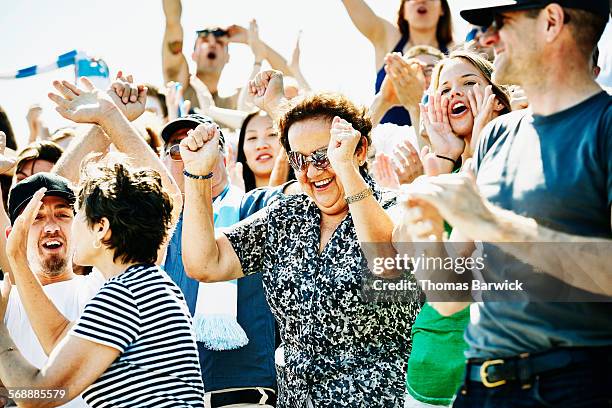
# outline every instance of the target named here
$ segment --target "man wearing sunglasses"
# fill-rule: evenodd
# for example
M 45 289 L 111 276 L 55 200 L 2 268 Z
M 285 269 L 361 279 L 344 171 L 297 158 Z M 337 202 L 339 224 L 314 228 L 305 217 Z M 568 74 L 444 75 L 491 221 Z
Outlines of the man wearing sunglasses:
M 406 192 L 412 200 L 422 200 L 434 206 L 454 228 L 450 241 L 483 241 L 483 253 L 488 257 L 485 279 L 489 282 L 522 280 L 526 289 L 509 297 L 497 290 L 471 306 L 471 321 L 464 335 L 468 344 L 465 380 L 454 401 L 454 407 L 609 407 L 612 400 L 612 323 L 612 290 L 609 249 L 612 242 L 612 97 L 603 91 L 593 78 L 592 53 L 610 16 L 609 0 L 490 0 L 482 3 L 482 7 L 462 11 L 460 15 L 471 24 L 489 27 L 482 37 L 483 45 L 495 48 L 494 82 L 522 86 L 530 102 L 530 108 L 512 112 L 493 120 L 483 129 L 474 159 L 475 180 L 465 174 L 425 177 L 409 185 Z M 450 315 L 466 307 L 468 303 L 447 303 L 434 306 L 443 314 Z M 436 294 L 426 291 L 428 298 Z
M 237 25 L 232 25 L 226 28 L 218 27 L 209 27 L 196 31 L 197 35 L 191 57 L 196 64 L 196 76 L 205 84 L 212 95 L 216 106 L 220 108 L 236 109 L 240 90 L 227 97 L 221 97 L 218 93 L 219 81 L 224 68 L 230 59 L 228 43 L 249 43 L 248 32 L 245 28 Z M 173 81 L 182 83 L 184 100 L 190 100 L 192 108 L 199 107 L 198 99 L 194 90 L 190 85 L 190 75 L 187 60 L 183 52 L 183 29 L 180 21 L 182 9 L 181 0 L 163 0 L 163 7 L 166 20 L 162 49 L 162 67 L 165 82 Z M 257 38 L 257 43 L 260 53 L 254 62 L 254 68 L 261 67 L 262 60 L 257 60 L 257 58 L 266 59 L 274 68 L 288 73 L 289 68 L 284 58 L 261 40 Z
M 275 401 L 276 377 L 274 365 L 275 332 L 274 319 L 265 298 L 260 273 L 255 275 L 236 281 L 237 290 L 235 302 L 237 321 L 248 337 L 248 344 L 234 349 L 214 350 L 204 341 L 197 341 L 201 369 L 206 392 L 205 407 L 209 408 L 237 404 L 258 404 L 262 408 L 273 406 Z M 252 200 L 246 202 L 243 209 L 241 205 L 242 191 L 238 192 L 230 183 L 225 166 L 224 138 L 221 132 L 219 143 L 219 156 L 212 178 L 212 195 L 217 203 L 215 213 L 215 227 L 228 225 L 239 220 L 245 213 L 254 210 Z M 161 132 L 165 144 L 162 160 L 184 194 L 184 177 L 194 177 L 185 172 L 179 148 L 180 141 L 187 137 L 188 132 L 201 124 L 214 123 L 209 117 L 197 114 L 190 114 L 167 124 Z M 197 326 L 197 315 L 200 308 L 202 284 L 186 275 L 182 261 L 182 225 L 183 219 L 182 214 L 169 244 L 163 269 L 180 288 Z M 231 196 L 238 198 L 233 201 L 236 212 L 232 214 L 223 208 L 223 200 Z M 235 221 L 228 220 L 235 215 Z M 247 407 L 252 405 L 239 405 Z

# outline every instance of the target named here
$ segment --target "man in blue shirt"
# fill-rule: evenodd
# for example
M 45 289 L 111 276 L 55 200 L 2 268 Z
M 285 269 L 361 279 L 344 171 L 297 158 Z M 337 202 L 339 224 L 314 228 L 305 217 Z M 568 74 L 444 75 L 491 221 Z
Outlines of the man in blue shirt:
M 456 396 L 454 407 L 521 407 L 570 406 L 609 407 L 612 400 L 612 377 L 609 372 L 612 355 L 612 286 L 610 270 L 612 183 L 612 97 L 601 90 L 593 78 L 591 54 L 603 31 L 610 12 L 608 0 L 501 0 L 486 2 L 486 7 L 462 11 L 462 16 L 472 24 L 489 27 L 482 40 L 496 51 L 494 82 L 521 85 L 530 101 L 530 108 L 510 113 L 490 122 L 482 132 L 474 159 L 476 180 L 466 174 L 422 178 L 408 187 L 409 202 L 431 204 L 454 228 L 450 239 L 459 242 L 482 240 L 485 253 L 494 254 L 488 261 L 487 278 L 500 282 L 523 278 L 526 286 L 552 289 L 537 292 L 549 297 L 538 298 L 527 292 L 518 294 L 508 302 L 485 301 L 472 305 L 472 318 L 465 335 L 468 345 L 465 383 Z M 451 314 L 469 305 L 469 293 L 456 302 L 439 303 L 434 306 L 443 314 Z M 419 216 L 409 209 L 406 215 L 413 223 Z M 525 264 L 534 267 L 529 274 L 523 274 Z M 426 290 L 428 298 L 441 295 Z M 434 274 L 422 271 L 420 278 Z
M 207 407 L 220 407 L 236 404 L 249 404 L 260 406 L 273 406 L 275 402 L 276 378 L 274 363 L 275 333 L 274 320 L 264 295 L 260 273 L 237 280 L 237 321 L 248 337 L 248 344 L 233 350 L 215 351 L 205 347 L 202 342 L 198 342 L 199 357 L 205 389 L 207 393 L 205 403 Z M 161 132 L 165 143 L 163 161 L 183 191 L 183 166 L 178 145 L 182 139 L 186 137 L 188 131 L 203 123 L 212 122 L 210 118 L 200 115 L 192 114 L 168 123 Z M 191 314 L 195 314 L 200 282 L 190 278 L 185 273 L 181 257 L 182 215 L 168 246 L 164 269 L 183 292 Z M 224 195 L 233 193 L 225 167 L 223 153 L 223 139 L 220 139 L 220 158 L 213 175 L 212 190 L 213 197 L 218 198 Z

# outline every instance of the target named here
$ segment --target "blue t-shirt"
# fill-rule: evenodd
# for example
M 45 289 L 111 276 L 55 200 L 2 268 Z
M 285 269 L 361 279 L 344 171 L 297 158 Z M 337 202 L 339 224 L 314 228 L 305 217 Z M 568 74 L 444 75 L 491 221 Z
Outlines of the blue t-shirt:
M 276 389 L 276 374 L 274 362 L 275 340 L 275 322 L 268 305 L 262 285 L 261 274 L 253 274 L 237 280 L 238 291 L 237 320 L 247 335 L 249 341 L 247 345 L 236 350 L 215 351 L 205 348 L 202 343 L 197 342 L 201 371 L 206 392 L 231 388 L 254 387 L 262 387 Z M 183 292 L 187 305 L 192 316 L 195 312 L 199 282 L 188 277 L 185 273 L 181 257 L 182 227 L 182 214 L 169 244 L 164 265 L 164 270 Z M 271 199 L 275 194 L 270 194 L 261 188 L 244 195 L 240 210 L 240 219 L 246 218 L 267 204 L 267 199 L 258 196 L 262 194 Z M 257 197 L 254 205 L 252 197 Z
M 497 206 L 534 219 L 542 226 L 573 235 L 612 238 L 611 223 L 612 185 L 612 96 L 601 92 L 568 109 L 548 116 L 534 115 L 527 109 L 505 115 L 490 123 L 483 133 L 475 158 L 478 187 L 483 196 Z M 527 302 L 485 302 L 477 304 L 479 315 L 468 327 L 465 338 L 469 345 L 467 357 L 484 358 L 511 356 L 526 352 L 538 352 L 557 347 L 601 346 L 612 345 L 612 303 L 575 303 Z M 487 269 L 494 279 L 501 281 L 515 277 L 505 260 Z

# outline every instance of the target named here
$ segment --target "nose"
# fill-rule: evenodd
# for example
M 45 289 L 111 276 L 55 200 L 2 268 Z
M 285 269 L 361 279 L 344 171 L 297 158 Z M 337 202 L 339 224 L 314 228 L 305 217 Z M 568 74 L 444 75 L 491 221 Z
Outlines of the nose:
M 256 149 L 259 150 L 269 147 L 271 145 L 267 142 L 266 138 L 258 138 L 256 146 Z
M 480 35 L 479 39 L 479 43 L 481 47 L 492 47 L 499 42 L 499 34 L 498 30 L 494 29 L 493 27 L 489 27 L 485 32 Z
M 458 86 L 453 86 L 450 91 L 448 95 L 449 99 L 452 99 L 452 97 L 457 96 L 464 96 L 464 93 L 462 89 Z
M 306 173 L 307 177 L 310 179 L 316 176 L 321 173 L 321 170 L 317 169 L 313 164 L 312 162 L 308 162 L 308 165 Z
M 47 221 L 44 226 L 44 232 L 47 234 L 52 234 L 57 232 L 60 230 L 59 225 L 56 221 L 54 217 L 50 217 Z

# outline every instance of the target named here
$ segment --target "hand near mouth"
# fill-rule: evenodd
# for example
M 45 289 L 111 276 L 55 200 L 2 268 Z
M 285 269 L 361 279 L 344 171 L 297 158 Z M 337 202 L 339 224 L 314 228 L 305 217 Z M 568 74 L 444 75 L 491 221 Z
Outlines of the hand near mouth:
M 448 98 L 436 93 L 431 97 L 428 105 L 419 104 L 425 128 L 429 138 L 433 152 L 437 155 L 444 156 L 456 161 L 461 155 L 465 148 L 465 141 L 454 134 L 450 125 L 448 114 L 448 108 L 449 102 Z
M 472 91 L 468 91 L 468 101 L 474 118 L 474 122 L 472 132 L 469 149 L 470 157 L 473 153 L 478 143 L 479 136 L 483 128 L 494 118 L 496 97 L 492 90 L 492 86 L 488 85 L 483 92 L 479 84 L 475 84 Z
M 27 243 L 29 230 L 32 226 L 42 204 L 42 200 L 47 188 L 40 188 L 34 195 L 21 214 L 17 218 L 13 224 L 6 243 L 6 252 L 11 268 L 13 271 L 18 269 L 18 263 L 25 262 L 27 265 Z

